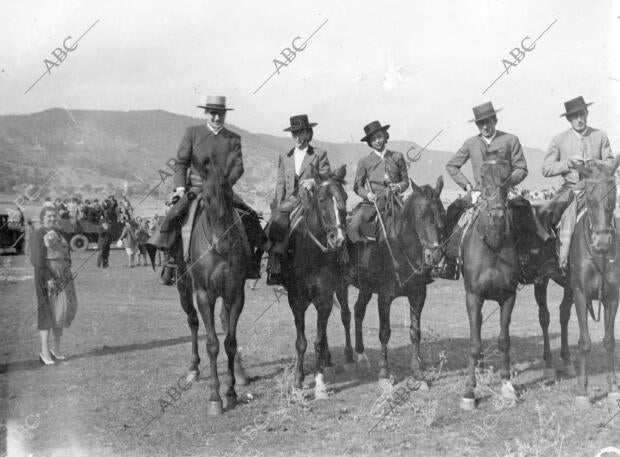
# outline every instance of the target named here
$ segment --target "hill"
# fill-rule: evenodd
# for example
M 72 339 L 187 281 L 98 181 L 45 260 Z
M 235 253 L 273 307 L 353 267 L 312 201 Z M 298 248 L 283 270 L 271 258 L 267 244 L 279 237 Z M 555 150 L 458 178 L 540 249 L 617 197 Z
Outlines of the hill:
M 165 161 L 175 156 L 178 145 L 186 127 L 202 123 L 201 119 L 158 110 L 144 111 L 127 111 L 67 110 L 57 108 L 27 115 L 0 115 L 0 154 L 3 164 L 0 168 L 0 192 L 21 191 L 29 184 L 41 185 L 51 173 L 56 173 L 50 186 L 52 194 L 77 192 L 103 194 L 122 188 L 132 194 L 145 194 L 160 182 L 159 170 L 166 170 Z M 241 135 L 246 172 L 235 189 L 251 204 L 265 211 L 272 197 L 275 178 L 275 166 L 278 154 L 291 148 L 291 138 L 249 132 L 230 124 L 229 129 Z M 447 189 L 457 190 L 456 186 L 448 179 L 444 167 L 452 152 L 429 149 L 423 152 L 421 159 L 410 167 L 410 176 L 418 183 L 434 183 L 438 175 L 444 175 Z M 328 151 L 333 167 L 346 163 L 350 191 L 357 161 L 369 150 L 363 143 L 333 143 L 314 140 L 313 144 Z M 532 190 L 551 186 L 539 173 L 544 153 L 540 149 L 524 148 L 531 172 L 524 185 Z M 404 152 L 412 146 L 421 149 L 419 144 L 406 141 L 390 141 L 389 148 Z M 154 194 L 170 192 L 170 182 L 165 182 Z M 351 195 L 351 205 L 359 199 Z

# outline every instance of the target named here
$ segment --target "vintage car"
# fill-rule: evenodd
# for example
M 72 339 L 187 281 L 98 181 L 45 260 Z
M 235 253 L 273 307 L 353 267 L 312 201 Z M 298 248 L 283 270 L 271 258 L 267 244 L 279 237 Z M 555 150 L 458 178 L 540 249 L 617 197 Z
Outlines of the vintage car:
M 0 205 L 0 254 L 5 254 L 9 253 L 16 254 L 23 254 L 25 243 L 25 220 L 22 211 L 13 203 L 2 202 Z

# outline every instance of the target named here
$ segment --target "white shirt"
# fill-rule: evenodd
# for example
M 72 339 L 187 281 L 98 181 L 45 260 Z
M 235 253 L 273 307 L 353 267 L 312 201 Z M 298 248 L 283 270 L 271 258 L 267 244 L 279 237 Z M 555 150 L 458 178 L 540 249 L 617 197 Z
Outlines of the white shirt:
M 303 149 L 298 149 L 296 146 L 294 150 L 294 154 L 295 172 L 298 177 L 300 173 L 303 160 L 307 152 L 308 148 L 308 146 L 307 146 Z
M 378 150 L 372 149 L 372 150 L 376 155 L 380 157 L 381 160 L 384 160 L 384 156 L 385 156 L 386 149 L 384 148 L 382 152 L 376 151 Z
M 214 129 L 212 126 L 207 123 L 206 124 L 207 128 L 215 135 L 217 135 L 223 128 L 223 126 L 218 129 Z
M 482 135 L 481 135 L 483 139 L 487 144 L 488 145 L 490 145 L 493 140 L 496 136 L 497 134 L 497 130 L 496 130 L 491 138 L 487 138 Z

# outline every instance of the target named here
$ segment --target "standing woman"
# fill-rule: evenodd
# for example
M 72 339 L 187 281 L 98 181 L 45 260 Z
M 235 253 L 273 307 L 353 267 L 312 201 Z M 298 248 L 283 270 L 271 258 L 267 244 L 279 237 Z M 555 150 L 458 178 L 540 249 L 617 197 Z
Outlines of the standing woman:
M 60 350 L 60 342 L 64 327 L 69 327 L 75 316 L 77 309 L 77 301 L 72 274 L 70 269 L 71 263 L 68 243 L 57 229 L 58 217 L 56 209 L 52 207 L 44 207 L 40 212 L 41 227 L 32 233 L 30 242 L 31 256 L 31 262 L 34 267 L 34 277 L 38 306 L 38 327 L 41 339 L 41 351 L 38 358 L 46 365 L 53 365 L 55 360 L 67 360 Z M 52 329 L 54 337 L 53 349 L 49 349 L 48 342 L 50 329 Z
M 128 258 L 128 267 L 133 269 L 134 265 L 134 257 L 137 252 L 137 242 L 136 233 L 131 221 L 127 220 L 126 219 L 124 228 L 119 239 L 119 243 L 123 242 Z

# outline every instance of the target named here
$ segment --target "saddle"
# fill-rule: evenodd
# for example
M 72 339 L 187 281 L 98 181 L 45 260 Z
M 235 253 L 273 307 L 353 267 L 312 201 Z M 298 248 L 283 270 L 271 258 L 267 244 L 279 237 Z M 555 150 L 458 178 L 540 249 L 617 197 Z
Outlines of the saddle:
M 202 196 L 200 195 L 191 201 L 187 214 L 181 223 L 181 237 L 183 253 L 183 258 L 186 263 L 189 263 L 196 259 L 190 259 L 189 249 L 193 227 L 196 221 L 197 217 L 203 209 L 202 202 Z M 233 210 L 234 223 L 237 227 L 241 236 L 243 246 L 249 257 L 251 254 L 251 249 L 248 236 L 245 229 L 242 219 L 242 210 L 235 207 Z M 217 249 L 217 241 L 214 244 L 215 249 Z

